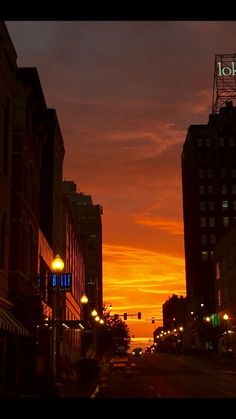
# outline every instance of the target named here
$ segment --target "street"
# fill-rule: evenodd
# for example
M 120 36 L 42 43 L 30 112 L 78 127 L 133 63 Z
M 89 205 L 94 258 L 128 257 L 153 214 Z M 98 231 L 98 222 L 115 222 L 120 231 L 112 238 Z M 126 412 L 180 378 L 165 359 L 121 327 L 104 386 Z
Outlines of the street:
M 191 356 L 160 353 L 150 354 L 148 353 L 139 358 L 129 356 L 130 364 L 130 368 L 126 369 L 117 369 L 111 368 L 109 374 L 101 378 L 100 392 L 98 392 L 97 397 L 102 398 L 225 398 L 236 397 L 236 368 L 232 361 L 228 360 L 219 361 L 211 359 L 202 359 Z

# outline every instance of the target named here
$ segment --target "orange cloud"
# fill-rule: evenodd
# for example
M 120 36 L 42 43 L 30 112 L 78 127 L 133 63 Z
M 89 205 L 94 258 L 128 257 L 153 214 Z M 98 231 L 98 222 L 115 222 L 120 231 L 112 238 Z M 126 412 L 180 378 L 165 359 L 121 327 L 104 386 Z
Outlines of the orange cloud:
M 183 223 L 178 221 L 164 220 L 158 219 L 160 218 L 150 219 L 146 218 L 143 216 L 137 216 L 136 219 L 136 223 L 152 227 L 155 227 L 167 232 L 170 234 L 179 235 L 183 236 Z

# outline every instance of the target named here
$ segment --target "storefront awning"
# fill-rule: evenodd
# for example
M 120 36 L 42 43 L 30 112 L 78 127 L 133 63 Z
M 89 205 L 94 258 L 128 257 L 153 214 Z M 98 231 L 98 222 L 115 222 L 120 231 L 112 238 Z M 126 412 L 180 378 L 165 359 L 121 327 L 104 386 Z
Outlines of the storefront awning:
M 28 331 L 14 316 L 10 311 L 5 308 L 1 306 L 0 307 L 0 329 L 6 330 L 14 334 L 17 334 L 25 336 L 29 336 L 29 332 Z

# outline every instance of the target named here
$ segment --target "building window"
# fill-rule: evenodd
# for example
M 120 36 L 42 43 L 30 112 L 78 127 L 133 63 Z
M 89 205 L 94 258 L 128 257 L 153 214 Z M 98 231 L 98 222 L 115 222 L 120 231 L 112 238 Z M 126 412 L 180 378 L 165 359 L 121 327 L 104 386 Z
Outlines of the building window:
M 207 244 L 207 236 L 208 235 L 205 234 L 201 235 L 201 244 Z
M 221 169 L 221 178 L 226 178 L 226 169 Z
M 215 227 L 215 217 L 209 217 L 209 227 Z
M 212 169 L 208 169 L 207 172 L 207 176 L 208 178 L 212 178 L 213 176 L 213 170 Z
M 214 202 L 213 201 L 209 201 L 208 204 L 208 210 L 210 211 L 214 211 Z
M 199 194 L 203 195 L 204 193 L 205 195 L 205 187 L 202 185 L 200 185 L 199 188 Z
M 206 210 L 206 206 L 204 201 L 200 201 L 200 211 L 205 211 Z
M 221 145 L 221 147 L 224 146 L 224 138 L 223 137 L 219 137 L 218 142 L 220 147 Z
M 211 139 L 210 138 L 206 138 L 205 142 L 206 146 L 206 147 L 210 147 L 211 145 Z
M 224 201 L 222 201 L 222 209 L 224 210 L 228 209 L 228 201 L 226 200 Z
M 4 265 L 5 255 L 6 235 L 6 230 L 7 216 L 5 212 L 4 212 L 2 216 L 2 220 L 0 227 L 0 268 L 3 269 L 4 269 L 5 263 Z
M 204 178 L 204 170 L 203 169 L 199 169 L 198 172 L 198 178 Z
M 234 137 L 230 137 L 229 140 L 229 146 L 231 147 L 235 146 L 235 138 Z
M 198 138 L 197 141 L 197 147 L 202 147 L 203 143 L 202 138 Z
M 203 155 L 204 154 L 199 153 L 197 159 L 198 157 L 198 163 L 203 163 L 204 160 Z
M 223 217 L 223 226 L 227 227 L 229 224 L 229 217 Z
M 232 169 L 231 170 L 231 176 L 232 178 L 236 178 L 236 169 L 234 168 Z
M 217 262 L 216 265 L 216 280 L 220 279 L 221 275 L 221 267 L 219 262 Z
M 200 217 L 200 227 L 206 227 L 206 217 Z
M 222 194 L 227 194 L 227 185 L 223 185 L 222 184 L 221 189 Z
M 213 185 L 208 185 L 208 193 L 213 193 Z
M 201 252 L 202 260 L 203 261 L 207 261 L 208 259 L 208 251 L 203 251 Z
M 216 242 L 216 235 L 214 234 L 210 234 L 210 244 L 215 244 Z
M 236 194 L 236 185 L 234 185 L 236 184 L 232 185 L 232 194 Z

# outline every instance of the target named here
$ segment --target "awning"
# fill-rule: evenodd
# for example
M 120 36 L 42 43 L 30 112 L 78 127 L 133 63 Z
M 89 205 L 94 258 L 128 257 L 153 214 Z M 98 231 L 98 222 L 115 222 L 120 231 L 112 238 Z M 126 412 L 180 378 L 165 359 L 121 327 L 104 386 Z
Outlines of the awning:
M 0 307 L 0 329 L 3 329 L 8 331 L 14 334 L 17 334 L 25 336 L 29 336 L 29 332 L 28 331 L 13 315 L 10 311 L 5 308 L 1 306 Z

